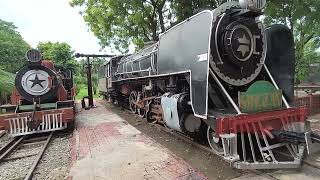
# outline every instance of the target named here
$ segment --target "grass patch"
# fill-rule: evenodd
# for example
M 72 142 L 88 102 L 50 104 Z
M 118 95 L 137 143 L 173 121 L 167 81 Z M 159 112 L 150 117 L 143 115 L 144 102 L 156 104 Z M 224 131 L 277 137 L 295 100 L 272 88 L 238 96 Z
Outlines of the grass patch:
M 75 96 L 76 100 L 82 100 L 83 97 L 88 96 L 88 95 L 87 91 L 88 93 L 87 87 L 79 87 L 79 91 L 76 96 L 76 98 Z M 96 99 L 103 99 L 101 98 L 103 97 L 98 94 L 95 95 L 94 93 L 93 98 Z
M 11 73 L 6 72 L 2 70 L 0 70 L 0 105 L 2 101 L 3 102 L 7 102 L 6 101 L 10 96 L 14 87 L 14 85 L 15 75 Z

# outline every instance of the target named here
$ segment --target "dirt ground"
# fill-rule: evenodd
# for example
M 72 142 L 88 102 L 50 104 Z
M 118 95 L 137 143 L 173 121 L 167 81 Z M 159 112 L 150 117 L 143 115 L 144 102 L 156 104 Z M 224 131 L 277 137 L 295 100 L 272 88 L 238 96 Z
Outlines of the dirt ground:
M 150 124 L 144 119 L 132 114 L 127 111 L 108 103 L 106 103 L 105 106 L 124 119 L 130 124 L 148 136 L 152 138 L 157 142 L 164 146 L 178 156 L 182 158 L 192 166 L 202 172 L 206 176 L 211 179 L 230 179 L 238 177 L 246 173 L 245 172 L 233 168 L 219 157 L 213 154 L 200 149 L 178 138 L 163 130 L 156 125 Z

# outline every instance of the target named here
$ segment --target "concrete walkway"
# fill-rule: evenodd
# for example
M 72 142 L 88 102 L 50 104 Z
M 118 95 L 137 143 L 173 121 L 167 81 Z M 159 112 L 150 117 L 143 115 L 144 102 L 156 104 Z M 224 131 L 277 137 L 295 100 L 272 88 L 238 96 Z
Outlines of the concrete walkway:
M 182 179 L 208 179 L 183 160 L 176 156 L 167 149 L 143 134 L 117 115 L 113 113 L 98 103 L 98 107 L 87 111 L 84 110 L 77 115 L 76 126 L 72 141 L 72 163 L 69 177 L 75 180 L 94 180 L 103 179 L 114 180 L 122 179 L 126 180 L 153 179 Z

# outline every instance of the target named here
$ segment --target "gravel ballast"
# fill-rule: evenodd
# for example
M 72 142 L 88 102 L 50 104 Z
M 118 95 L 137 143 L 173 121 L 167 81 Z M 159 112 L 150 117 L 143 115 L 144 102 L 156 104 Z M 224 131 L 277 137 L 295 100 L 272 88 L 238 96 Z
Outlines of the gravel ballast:
M 62 135 L 57 135 L 52 139 L 35 171 L 33 175 L 33 179 L 41 180 L 42 179 L 63 179 L 67 176 L 69 168 L 71 147 L 70 144 L 69 140 L 72 136 L 72 134 L 66 134 Z
M 68 134 L 61 134 L 55 133 L 43 155 L 35 171 L 34 171 L 32 179 L 42 180 L 43 179 L 65 179 L 68 174 L 70 159 L 70 152 L 71 148 L 69 140 L 72 136 L 72 133 Z M 38 153 L 42 148 L 42 144 L 38 144 L 34 145 L 24 145 L 23 148 L 16 150 L 13 154 L 5 159 L 13 159 L 15 160 L 5 161 L 0 164 L 0 180 L 4 180 L 23 179 L 36 158 Z M 6 135 L 0 138 L 0 148 L 12 139 Z

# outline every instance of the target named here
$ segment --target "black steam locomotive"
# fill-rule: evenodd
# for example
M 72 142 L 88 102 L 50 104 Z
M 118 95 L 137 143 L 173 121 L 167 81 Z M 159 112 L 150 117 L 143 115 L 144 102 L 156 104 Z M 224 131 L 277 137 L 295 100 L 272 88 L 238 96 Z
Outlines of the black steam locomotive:
M 214 152 L 222 156 L 237 168 L 248 169 L 296 168 L 300 166 L 306 144 L 311 145 L 305 139 L 305 131 L 306 109 L 292 107 L 293 97 L 294 69 L 294 42 L 292 33 L 288 28 L 282 25 L 274 25 L 266 29 L 259 19 L 266 3 L 264 0 L 240 0 L 240 2 L 227 2 L 212 10 L 205 10 L 189 18 L 173 27 L 159 36 L 159 41 L 150 44 L 136 54 L 113 57 L 105 66 L 105 78 L 100 79 L 100 88 L 108 99 L 119 104 L 127 105 L 132 112 L 146 118 L 150 122 L 163 124 L 168 127 L 191 136 L 200 137 L 205 134 L 208 143 Z M 278 151 L 289 154 L 285 158 L 279 157 Z

